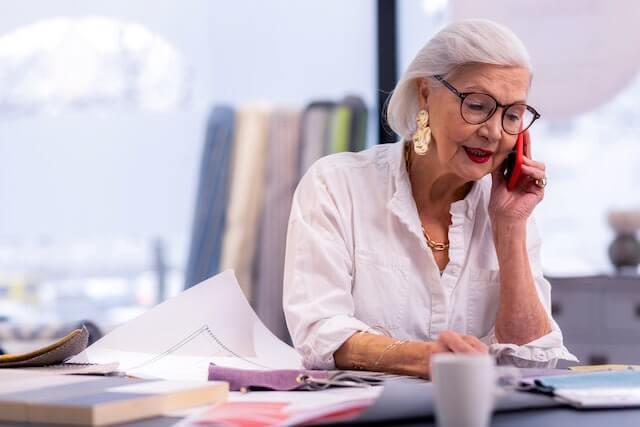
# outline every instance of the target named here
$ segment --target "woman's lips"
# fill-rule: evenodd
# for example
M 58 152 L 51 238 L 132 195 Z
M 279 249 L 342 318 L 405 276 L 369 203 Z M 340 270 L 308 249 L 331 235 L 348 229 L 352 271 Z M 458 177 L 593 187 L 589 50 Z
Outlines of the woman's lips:
M 473 148 L 464 146 L 463 147 L 467 155 L 473 162 L 478 163 L 486 163 L 490 159 L 494 152 L 477 148 Z

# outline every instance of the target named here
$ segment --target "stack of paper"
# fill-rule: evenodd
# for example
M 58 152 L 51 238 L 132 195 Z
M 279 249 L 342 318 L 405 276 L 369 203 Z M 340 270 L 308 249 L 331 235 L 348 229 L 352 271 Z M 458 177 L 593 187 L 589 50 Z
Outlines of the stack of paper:
M 72 359 L 73 363 L 119 363 L 120 370 L 140 378 L 158 378 L 176 380 L 207 381 L 210 363 L 228 367 L 251 369 L 302 369 L 302 361 L 295 349 L 279 340 L 264 325 L 250 307 L 232 271 L 226 271 L 187 290 L 116 329 Z M 380 394 L 382 387 L 342 388 L 310 392 L 271 392 L 230 393 L 230 400 L 234 403 L 213 408 L 197 421 L 204 423 L 214 423 L 227 416 L 248 422 L 257 416 L 258 408 L 265 417 L 276 417 L 281 425 L 337 414 L 347 415 L 356 413 L 364 409 Z
M 302 410 L 293 408 L 288 402 L 256 401 L 238 402 L 226 402 L 211 409 L 196 419 L 196 424 L 205 425 L 233 427 L 245 427 L 250 424 L 252 427 L 289 426 L 346 421 L 354 418 L 366 410 L 371 405 L 372 399 L 343 401 L 314 408 Z
M 301 358 L 294 349 L 281 341 L 268 330 L 255 314 L 243 294 L 232 271 L 229 270 L 188 289 L 175 297 L 153 308 L 139 317 L 119 327 L 89 347 L 82 353 L 70 360 L 75 363 L 107 363 L 118 362 L 121 369 L 131 375 L 146 378 L 181 379 L 206 381 L 208 377 L 208 367 L 211 362 L 223 366 L 254 369 L 302 368 Z

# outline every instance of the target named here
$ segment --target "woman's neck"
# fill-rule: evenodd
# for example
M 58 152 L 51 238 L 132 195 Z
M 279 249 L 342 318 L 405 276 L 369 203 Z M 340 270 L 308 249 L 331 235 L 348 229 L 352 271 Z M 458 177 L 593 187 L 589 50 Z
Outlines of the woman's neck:
M 466 181 L 448 170 L 440 164 L 435 147 L 429 150 L 424 156 L 416 155 L 409 144 L 408 155 L 408 172 L 414 199 L 421 217 L 427 211 L 432 219 L 448 217 L 452 203 L 464 199 L 473 186 L 473 181 Z

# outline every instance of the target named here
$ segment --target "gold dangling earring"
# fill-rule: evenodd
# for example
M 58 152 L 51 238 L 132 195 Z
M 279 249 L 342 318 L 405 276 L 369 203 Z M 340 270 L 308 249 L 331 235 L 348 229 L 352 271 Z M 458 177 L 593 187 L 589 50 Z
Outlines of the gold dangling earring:
M 419 155 L 425 155 L 429 147 L 431 140 L 431 130 L 428 124 L 429 115 L 426 110 L 420 110 L 418 114 L 416 119 L 417 125 L 417 129 L 412 138 L 414 147 L 414 151 Z

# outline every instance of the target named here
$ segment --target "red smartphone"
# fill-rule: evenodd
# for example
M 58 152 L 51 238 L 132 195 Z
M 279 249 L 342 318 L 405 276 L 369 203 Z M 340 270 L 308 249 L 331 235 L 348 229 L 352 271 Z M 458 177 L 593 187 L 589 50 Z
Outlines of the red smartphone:
M 504 177 L 506 182 L 507 190 L 512 191 L 517 185 L 520 178 L 523 161 L 523 157 L 526 155 L 527 149 L 526 143 L 527 145 L 528 135 L 525 139 L 525 135 L 528 131 L 518 134 L 517 140 L 514 148 L 508 155 L 504 163 Z

